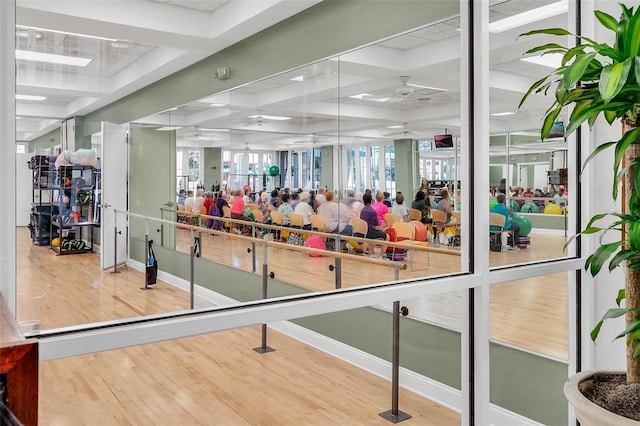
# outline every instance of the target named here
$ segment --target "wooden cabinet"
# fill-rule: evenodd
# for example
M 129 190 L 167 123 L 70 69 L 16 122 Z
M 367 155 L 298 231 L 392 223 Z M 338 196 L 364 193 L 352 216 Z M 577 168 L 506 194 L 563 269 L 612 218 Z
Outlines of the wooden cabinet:
M 38 339 L 25 339 L 0 293 L 0 396 L 8 409 L 25 426 L 36 426 L 38 422 Z M 0 421 L 3 425 L 8 423 Z

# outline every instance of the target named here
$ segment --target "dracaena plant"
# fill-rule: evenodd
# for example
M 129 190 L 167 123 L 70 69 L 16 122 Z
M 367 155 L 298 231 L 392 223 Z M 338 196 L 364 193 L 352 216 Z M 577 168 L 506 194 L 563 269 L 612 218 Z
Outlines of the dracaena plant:
M 599 247 L 586 259 L 585 268 L 594 276 L 599 273 L 608 260 L 609 272 L 622 265 L 627 268 L 625 287 L 618 294 L 616 301 L 618 307 L 608 311 L 592 331 L 591 336 L 595 341 L 604 320 L 627 315 L 626 327 L 617 337 L 627 339 L 627 382 L 640 384 L 640 259 L 640 132 L 638 118 L 640 106 L 640 12 L 621 4 L 622 13 L 619 20 L 601 11 L 595 11 L 595 15 L 600 24 L 615 34 L 614 45 L 598 42 L 579 35 L 580 45 L 573 47 L 565 47 L 556 43 L 549 43 L 530 49 L 527 53 L 549 54 L 554 53 L 563 55 L 561 65 L 550 74 L 534 83 L 523 97 L 520 107 L 532 93 L 554 95 L 554 101 L 545 113 L 541 133 L 542 140 L 547 136 L 564 107 L 572 107 L 565 135 L 571 134 L 585 123 L 592 127 L 601 115 L 610 125 L 621 120 L 627 130 L 620 139 L 599 144 L 585 161 L 585 165 L 599 153 L 608 149 L 614 149 L 612 196 L 614 200 L 618 198 L 620 185 L 623 181 L 626 187 L 624 204 L 626 208 L 622 213 L 595 214 L 581 234 L 600 234 Z M 526 32 L 520 36 L 545 35 L 564 37 L 575 36 L 561 27 Z M 620 237 L 614 242 L 605 242 L 603 237 L 611 232 L 620 232 Z M 598 226 L 606 218 L 613 218 L 613 222 Z M 575 236 L 566 243 L 571 243 Z

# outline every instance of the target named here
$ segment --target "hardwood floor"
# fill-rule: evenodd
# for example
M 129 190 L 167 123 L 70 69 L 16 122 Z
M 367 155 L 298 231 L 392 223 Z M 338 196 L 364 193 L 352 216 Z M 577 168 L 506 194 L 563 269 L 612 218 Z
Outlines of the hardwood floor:
M 391 408 L 391 391 L 389 382 L 278 333 L 270 333 L 270 343 L 277 351 L 261 355 L 251 349 L 260 342 L 259 326 L 226 332 L 42 363 L 40 375 L 40 425 L 320 425 L 339 424 L 362 425 L 385 425 L 389 423 L 377 414 Z M 460 415 L 401 388 L 399 409 L 413 415 L 406 425 L 460 425 Z
M 259 327 L 244 329 L 42 363 L 40 378 L 40 417 L 42 425 L 181 424 L 251 425 L 292 424 L 321 425 L 337 423 L 358 424 L 388 424 L 376 414 L 390 408 L 390 383 L 276 332 L 270 332 L 270 344 L 278 350 L 264 356 L 251 350 L 260 343 Z M 188 309 L 188 293 L 162 282 L 151 292 L 142 292 L 143 274 L 130 268 L 121 268 L 119 274 L 100 271 L 98 254 L 58 256 L 49 248 L 32 245 L 26 229 L 18 228 L 18 292 L 47 294 L 43 316 L 43 328 L 49 328 Z M 566 273 L 492 286 L 491 292 L 491 339 L 564 359 L 568 350 L 568 323 Z M 334 289 L 334 275 L 327 269 L 334 261 L 326 256 L 313 258 L 289 249 L 269 248 L 269 258 L 278 277 L 310 290 Z M 462 298 L 460 293 L 452 293 L 402 302 L 415 318 L 460 330 Z M 399 408 L 414 416 L 405 424 L 428 425 L 460 424 L 458 414 L 401 388 Z M 425 252 L 415 254 L 410 267 L 400 273 L 400 278 L 421 277 L 461 271 L 460 255 Z M 492 265 L 562 256 L 563 238 L 532 235 L 532 248 L 513 252 L 490 253 Z M 231 242 L 224 236 L 204 236 L 203 255 L 248 271 L 252 266 L 246 243 Z M 393 272 L 387 266 L 363 265 L 357 259 L 343 261 L 343 287 L 393 280 Z M 179 250 L 188 251 L 188 232 L 178 233 Z
M 384 425 L 389 423 L 377 414 L 391 408 L 391 387 L 389 382 L 275 331 L 270 331 L 268 344 L 277 350 L 267 354 L 259 354 L 251 349 L 260 344 L 260 326 L 40 363 L 39 416 L 41 425 L 323 425 L 331 424 Z M 47 328 L 183 309 L 188 308 L 188 294 L 160 281 L 155 291 L 141 292 L 142 273 L 125 267 L 119 274 L 99 271 L 99 256 L 90 254 L 58 256 L 47 247 L 32 246 L 25 230 L 18 230 L 18 287 L 20 292 L 45 292 L 47 296 L 43 316 L 43 328 Z M 398 408 L 414 416 L 403 423 L 409 425 L 460 425 L 460 414 L 401 388 Z

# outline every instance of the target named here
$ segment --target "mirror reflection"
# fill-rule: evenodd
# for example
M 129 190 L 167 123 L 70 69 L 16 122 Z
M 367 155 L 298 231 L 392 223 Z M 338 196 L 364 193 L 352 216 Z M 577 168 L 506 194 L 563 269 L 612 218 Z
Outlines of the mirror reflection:
M 517 38 L 521 33 L 539 28 L 539 22 L 532 22 L 513 28 L 505 28 L 490 24 L 490 68 L 493 76 L 502 80 L 501 90 L 490 98 L 489 175 L 488 195 L 490 206 L 490 266 L 494 267 L 566 257 L 570 254 L 563 250 L 568 235 L 574 234 L 570 227 L 573 222 L 575 199 L 571 199 L 575 185 L 570 182 L 570 174 L 575 174 L 575 153 L 572 149 L 572 140 L 565 140 L 564 127 L 568 117 L 561 114 L 557 119 L 553 130 L 545 140 L 541 140 L 539 129 L 544 110 L 538 103 L 545 98 L 533 96 L 532 105 L 519 105 L 524 93 L 519 90 L 509 90 L 513 86 L 535 81 L 548 74 L 549 67 L 561 59 L 552 55 L 542 57 L 535 54 L 522 54 L 533 47 L 540 39 L 534 41 Z M 552 10 L 566 10 L 567 4 L 547 2 L 533 2 L 523 7 L 527 10 L 535 9 L 537 14 L 544 14 Z M 521 55 L 515 57 L 505 54 L 508 37 L 516 38 Z M 556 12 L 545 24 L 558 27 L 566 27 L 566 14 Z

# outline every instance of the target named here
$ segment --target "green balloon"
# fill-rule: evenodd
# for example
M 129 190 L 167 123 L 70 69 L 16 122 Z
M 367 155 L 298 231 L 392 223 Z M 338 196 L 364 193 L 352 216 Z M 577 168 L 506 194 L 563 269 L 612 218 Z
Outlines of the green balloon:
M 522 207 L 520 211 L 524 213 L 537 213 L 540 211 L 539 210 L 538 206 L 534 203 L 525 203 Z
M 513 223 L 517 224 L 520 228 L 520 230 L 519 235 L 525 237 L 523 236 L 528 236 L 532 229 L 532 224 L 530 220 L 530 219 L 525 216 L 521 215 L 515 215 L 515 216 L 512 221 Z
M 510 202 L 510 206 L 511 210 L 515 212 L 519 212 L 520 211 L 520 207 L 519 203 L 515 200 L 511 200 Z
M 280 173 L 279 167 L 274 165 L 269 168 L 269 175 L 273 177 L 274 176 L 278 176 Z

